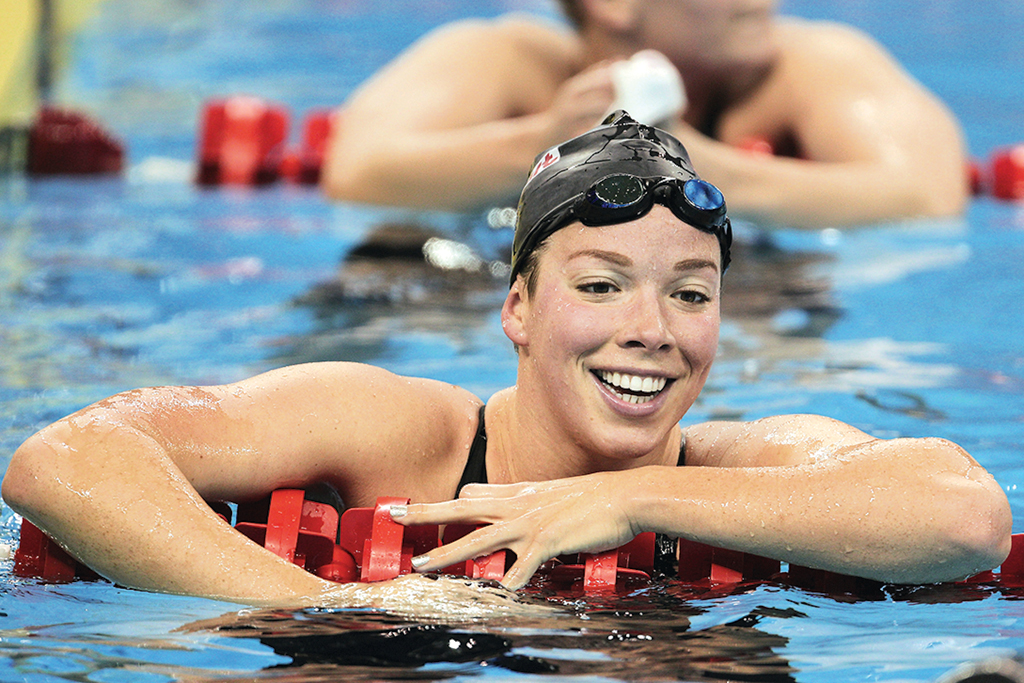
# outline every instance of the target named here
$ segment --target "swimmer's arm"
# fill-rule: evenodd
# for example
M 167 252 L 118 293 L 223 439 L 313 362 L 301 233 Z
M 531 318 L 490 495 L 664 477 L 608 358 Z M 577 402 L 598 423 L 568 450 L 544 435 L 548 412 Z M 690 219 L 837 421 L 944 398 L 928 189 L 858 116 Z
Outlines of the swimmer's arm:
M 279 370 L 226 387 L 145 389 L 112 397 L 53 424 L 25 442 L 14 455 L 3 482 L 3 496 L 9 505 L 56 539 L 82 562 L 121 585 L 165 592 L 197 595 L 252 604 L 329 604 L 334 587 L 252 543 L 215 516 L 203 500 L 255 500 L 282 486 L 301 486 L 326 479 L 337 485 L 350 504 L 371 504 L 375 495 L 409 491 L 430 501 L 450 496 L 451 471 L 439 490 L 424 483 L 423 469 L 446 466 L 429 451 L 434 443 L 442 449 L 472 437 L 474 406 L 466 404 L 463 429 L 447 430 L 456 401 L 470 401 L 461 391 L 436 383 L 401 378 L 371 367 L 349 364 L 315 364 Z M 383 430 L 380 420 L 391 420 Z
M 792 81 L 790 125 L 806 160 L 773 157 L 749 153 L 711 139 L 684 125 L 677 131 L 690 152 L 699 173 L 722 187 L 731 211 L 746 218 L 797 227 L 845 226 L 899 218 L 953 216 L 963 212 L 968 196 L 966 160 L 960 127 L 946 107 L 911 77 L 869 38 L 844 27 L 828 27 L 816 31 L 807 50 L 785 59 L 786 78 Z
M 330 587 L 327 583 L 252 544 L 214 515 L 159 443 L 143 431 L 124 423 L 123 418 L 96 409 L 58 422 L 26 441 L 15 453 L 3 482 L 3 497 L 10 506 L 59 541 L 72 555 L 105 577 L 121 585 L 153 591 L 193 595 L 258 605 L 289 604 L 317 604 Z
M 444 210 L 476 209 L 495 202 L 514 204 L 538 153 L 595 125 L 610 105 L 613 90 L 606 70 L 596 70 L 571 78 L 572 50 L 565 35 L 521 20 L 505 20 L 495 22 L 467 21 L 448 26 L 427 37 L 364 84 L 338 114 L 323 167 L 322 190 L 333 199 Z M 556 81 L 570 79 L 559 89 Z
M 1000 564 L 1009 551 L 1011 517 L 1007 498 L 995 480 L 960 447 L 941 438 L 878 440 L 848 425 L 820 416 L 797 415 L 769 418 L 750 423 L 710 423 L 687 428 L 687 466 L 674 473 L 678 490 L 669 483 L 652 493 L 650 498 L 668 504 L 640 505 L 643 527 L 679 533 L 685 537 L 799 564 L 888 582 L 926 583 L 959 579 Z M 636 472 L 642 478 L 653 481 L 652 473 Z
M 455 502 L 410 506 L 400 521 L 407 524 L 480 521 L 490 525 L 427 554 L 417 570 L 428 571 L 508 547 L 518 556 L 503 582 L 511 588 L 521 587 L 544 561 L 564 553 L 597 552 L 621 546 L 639 532 L 653 531 L 813 567 L 887 582 L 926 583 L 958 579 L 998 565 L 1008 553 L 1011 520 L 1007 499 L 993 478 L 956 445 L 937 439 L 877 440 L 843 423 L 812 416 L 794 416 L 741 424 L 715 423 L 687 429 L 687 467 L 648 467 L 542 482 L 497 486 L 469 486 Z

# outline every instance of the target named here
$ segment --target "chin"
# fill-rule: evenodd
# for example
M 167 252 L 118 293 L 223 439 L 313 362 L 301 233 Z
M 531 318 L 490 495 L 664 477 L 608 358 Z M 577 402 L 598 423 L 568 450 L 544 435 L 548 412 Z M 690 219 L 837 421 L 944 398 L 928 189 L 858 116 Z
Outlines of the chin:
M 644 427 L 634 425 L 610 426 L 594 435 L 596 448 L 606 458 L 622 464 L 623 468 L 627 468 L 662 448 L 671 431 L 671 426 L 667 428 L 658 428 L 653 425 Z

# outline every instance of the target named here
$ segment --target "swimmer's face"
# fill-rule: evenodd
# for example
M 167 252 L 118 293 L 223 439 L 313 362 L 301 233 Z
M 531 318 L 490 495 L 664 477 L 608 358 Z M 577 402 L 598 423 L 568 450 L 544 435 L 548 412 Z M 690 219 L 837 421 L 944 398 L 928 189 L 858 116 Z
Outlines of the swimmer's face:
M 527 295 L 522 276 L 513 286 L 503 312 L 503 324 L 509 337 L 520 347 L 519 392 L 529 392 L 530 401 L 552 414 L 579 440 L 620 457 L 637 457 L 658 447 L 696 399 L 703 386 L 716 353 L 720 316 L 719 302 L 721 255 L 717 238 L 681 222 L 669 209 L 656 204 L 648 214 L 634 222 L 589 228 L 576 223 L 554 232 L 540 249 L 534 292 Z M 638 377 L 638 391 L 624 390 L 613 385 Z
M 636 6 L 642 9 L 637 17 L 639 23 L 638 28 L 647 46 L 662 51 L 680 65 L 696 63 L 708 68 L 760 67 L 772 61 L 776 53 L 774 29 L 775 0 L 645 0 Z

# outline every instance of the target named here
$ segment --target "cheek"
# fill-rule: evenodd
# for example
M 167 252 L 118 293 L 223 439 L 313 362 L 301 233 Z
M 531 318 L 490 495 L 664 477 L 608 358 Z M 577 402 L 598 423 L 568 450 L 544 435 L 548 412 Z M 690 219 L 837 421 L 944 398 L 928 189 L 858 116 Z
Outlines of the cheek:
M 691 365 L 696 369 L 705 369 L 711 365 L 717 353 L 720 325 L 720 320 L 717 312 L 689 320 L 685 326 L 686 344 L 687 353 L 690 357 Z
M 609 311 L 582 304 L 567 296 L 554 296 L 547 299 L 548 303 L 542 308 L 535 309 L 535 329 L 541 333 L 540 338 L 534 337 L 534 341 L 540 343 L 552 343 L 572 354 L 577 354 L 581 351 L 598 346 L 607 341 L 611 330 L 615 329 L 617 322 Z

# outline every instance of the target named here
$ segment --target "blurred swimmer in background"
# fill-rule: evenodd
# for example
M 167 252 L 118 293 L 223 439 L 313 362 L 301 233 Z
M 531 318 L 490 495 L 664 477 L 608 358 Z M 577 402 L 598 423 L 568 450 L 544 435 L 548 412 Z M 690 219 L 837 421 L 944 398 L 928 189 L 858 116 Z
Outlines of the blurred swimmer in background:
M 762 223 L 802 227 L 840 226 L 903 218 L 957 215 L 968 198 L 965 151 L 958 123 L 944 105 L 911 76 L 875 41 L 850 26 L 778 17 L 774 0 L 561 0 L 575 30 L 568 31 L 524 15 L 458 22 L 432 32 L 363 85 L 345 104 L 326 157 L 322 185 L 328 196 L 346 200 L 461 211 L 513 201 L 524 181 L 523 171 L 537 153 L 591 128 L 616 107 L 638 112 L 637 119 L 668 129 L 684 143 L 704 175 L 729 197 L 731 213 Z M 650 89 L 628 87 L 643 80 L 643 64 L 623 70 L 623 63 L 638 52 L 657 56 L 681 74 L 681 94 L 657 122 L 639 114 L 646 94 L 671 93 L 671 83 L 655 80 Z

